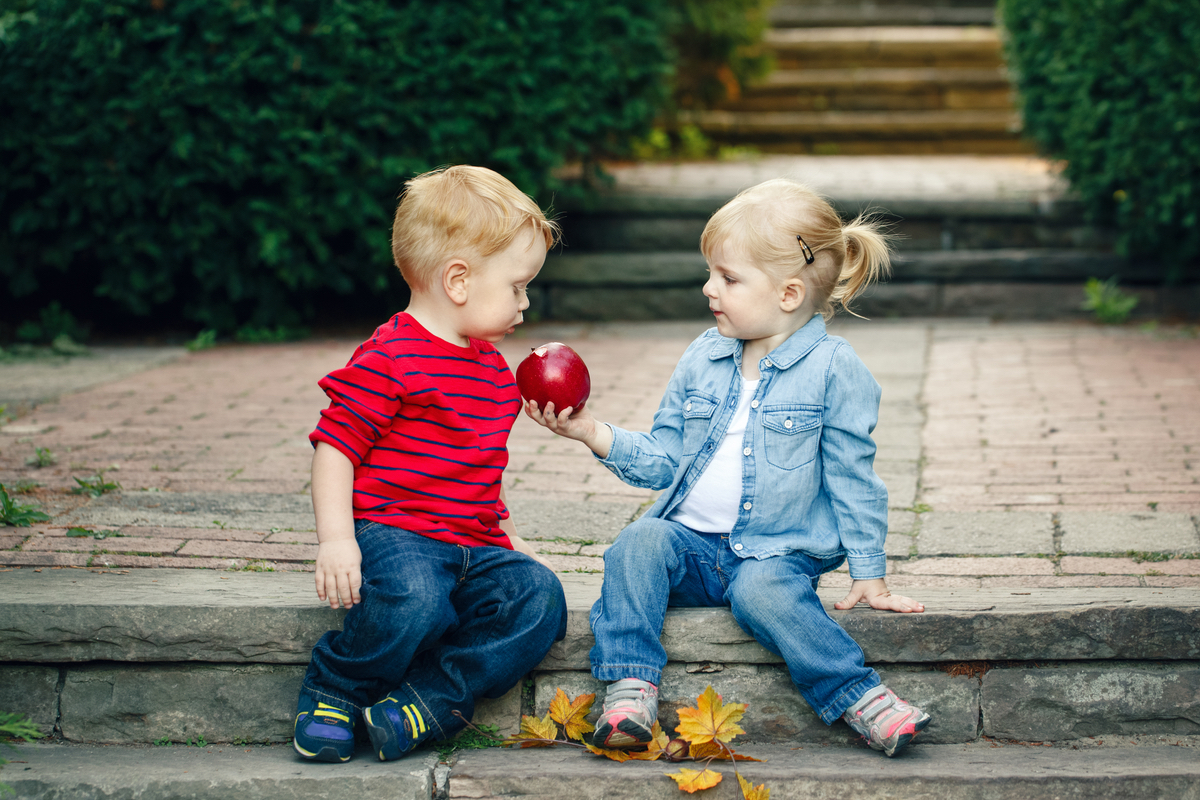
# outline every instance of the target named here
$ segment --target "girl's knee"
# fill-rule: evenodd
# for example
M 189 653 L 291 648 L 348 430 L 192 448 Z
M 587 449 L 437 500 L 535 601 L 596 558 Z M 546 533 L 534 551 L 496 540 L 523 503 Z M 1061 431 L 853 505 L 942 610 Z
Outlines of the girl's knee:
M 659 519 L 639 519 L 623 529 L 609 549 L 604 553 L 606 567 L 611 560 L 629 558 L 640 559 L 672 550 L 671 525 Z

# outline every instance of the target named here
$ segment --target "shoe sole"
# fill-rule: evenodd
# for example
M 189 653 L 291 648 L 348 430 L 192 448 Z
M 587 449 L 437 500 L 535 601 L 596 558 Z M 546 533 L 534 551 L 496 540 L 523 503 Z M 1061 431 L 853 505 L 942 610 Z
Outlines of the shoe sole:
M 364 711 L 364 720 L 373 750 L 380 761 L 396 760 L 407 753 L 401 752 L 398 756 L 390 757 L 385 755 L 384 748 L 391 744 L 392 749 L 396 749 L 392 741 L 392 735 L 384 726 L 374 724 L 370 714 L 371 709 L 367 707 Z
M 890 749 L 886 748 L 882 748 L 886 756 L 892 757 L 911 742 L 917 735 L 923 731 L 930 721 L 932 717 L 927 717 L 914 724 L 914 732 L 911 734 L 903 734 L 898 737 L 896 743 Z
M 293 746 L 295 751 L 304 759 L 310 761 L 317 761 L 331 763 L 343 763 L 350 760 L 353 754 L 342 757 L 334 746 L 325 746 L 315 753 L 304 750 L 293 740 Z
M 628 719 L 622 719 L 615 727 L 602 725 L 594 734 L 593 741 L 599 739 L 603 746 L 609 749 L 625 749 L 647 745 L 652 737 L 651 732 L 642 726 Z

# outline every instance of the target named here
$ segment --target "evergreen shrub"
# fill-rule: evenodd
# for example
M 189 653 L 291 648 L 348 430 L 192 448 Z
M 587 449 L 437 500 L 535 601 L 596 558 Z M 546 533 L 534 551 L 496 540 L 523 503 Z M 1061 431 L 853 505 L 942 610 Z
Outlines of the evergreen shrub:
M 546 206 L 553 202 L 554 170 L 565 162 L 618 152 L 633 136 L 644 134 L 665 100 L 671 69 L 666 19 L 658 4 L 635 0 L 549 0 L 529 3 L 477 0 L 0 0 L 0 293 L 8 326 L 36 316 L 52 300 L 105 328 L 120 319 L 179 319 L 183 328 L 287 330 L 314 319 L 319 308 L 351 309 L 360 320 L 393 310 L 405 292 L 390 262 L 389 235 L 394 204 L 406 178 L 449 163 L 477 163 L 497 169 Z
M 1200 0 L 1001 0 L 1000 17 L 1007 32 L 1007 52 L 1021 94 L 1026 129 L 1049 156 L 1067 160 L 1066 174 L 1095 221 L 1117 225 L 1120 249 L 1131 257 L 1160 259 L 1170 282 L 1200 279 L 1200 68 Z

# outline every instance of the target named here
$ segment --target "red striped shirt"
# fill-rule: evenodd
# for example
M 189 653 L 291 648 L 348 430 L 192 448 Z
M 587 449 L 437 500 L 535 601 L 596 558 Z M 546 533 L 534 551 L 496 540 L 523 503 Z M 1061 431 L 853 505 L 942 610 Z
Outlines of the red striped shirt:
M 469 347 L 457 347 L 431 334 L 407 313 L 398 313 L 359 347 L 344 368 L 333 371 L 318 383 L 331 401 L 309 441 L 324 441 L 340 450 L 354 465 L 354 518 L 365 519 L 416 532 L 434 539 L 469 546 L 496 545 L 511 549 L 511 542 L 498 523 L 509 515 L 499 497 L 502 476 L 508 460 L 506 442 L 521 404 L 514 377 L 503 356 L 489 343 L 472 339 Z

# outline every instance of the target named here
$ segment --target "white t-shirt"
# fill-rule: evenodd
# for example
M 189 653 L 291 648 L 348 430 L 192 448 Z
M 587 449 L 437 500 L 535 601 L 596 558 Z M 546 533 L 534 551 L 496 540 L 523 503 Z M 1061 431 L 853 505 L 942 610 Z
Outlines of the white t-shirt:
M 743 485 L 743 463 L 747 456 L 743 450 L 743 440 L 749 418 L 750 404 L 759 384 L 758 380 L 750 381 L 743 378 L 739 403 L 721 444 L 687 496 L 670 515 L 670 519 L 696 531 L 720 533 L 729 533 L 736 522 Z

